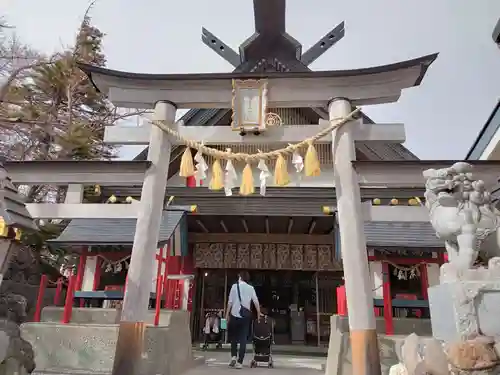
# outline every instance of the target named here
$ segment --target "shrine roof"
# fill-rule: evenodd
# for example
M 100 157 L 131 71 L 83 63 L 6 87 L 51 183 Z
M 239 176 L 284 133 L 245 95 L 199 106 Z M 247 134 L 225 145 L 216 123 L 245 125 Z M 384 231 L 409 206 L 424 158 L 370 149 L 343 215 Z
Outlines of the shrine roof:
M 136 224 L 136 219 L 130 219 L 73 219 L 57 238 L 47 241 L 51 244 L 56 245 L 85 245 L 89 246 L 94 245 L 110 245 L 121 246 L 132 245 L 134 239 Z M 158 245 L 162 246 L 169 240 L 176 228 L 185 214 L 185 210 L 176 210 L 170 209 L 163 212 L 159 235 Z
M 493 31 L 492 37 L 493 37 L 494 42 L 500 46 L 500 19 L 499 19 Z
M 444 241 L 436 237 L 435 231 L 429 222 L 366 222 L 364 226 L 367 246 L 376 247 L 389 247 L 412 248 L 444 248 Z
M 486 149 L 497 133 L 500 126 L 500 100 L 499 100 L 491 113 L 488 118 L 485 124 L 479 133 L 476 139 L 466 155 L 466 160 L 470 161 L 475 160 L 479 160 Z
M 137 73 L 119 71 L 81 63 L 78 63 L 78 67 L 87 75 L 97 89 L 106 94 L 110 84 L 109 79 L 112 79 L 113 85 L 128 84 L 138 84 L 156 81 L 157 83 L 202 81 L 213 84 L 225 84 L 233 79 L 285 79 L 289 80 L 298 79 L 317 79 L 340 78 L 379 74 L 398 71 L 402 73 L 411 73 L 414 78 L 412 82 L 408 82 L 408 87 L 419 85 L 424 77 L 427 70 L 430 65 L 437 58 L 438 54 L 436 53 L 413 59 L 385 65 L 367 68 L 344 70 L 320 71 L 298 71 L 280 72 L 276 71 L 256 72 L 207 73 L 175 74 L 159 74 Z M 411 68 L 419 68 L 417 72 L 408 72 L 414 70 Z

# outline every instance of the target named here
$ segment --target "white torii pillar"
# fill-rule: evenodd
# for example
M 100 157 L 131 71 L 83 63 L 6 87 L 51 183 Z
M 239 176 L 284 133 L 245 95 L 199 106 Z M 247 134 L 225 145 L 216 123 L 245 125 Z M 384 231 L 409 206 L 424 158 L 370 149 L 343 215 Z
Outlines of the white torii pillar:
M 134 375 L 138 374 L 144 346 L 144 338 L 151 288 L 151 282 L 153 275 L 153 263 L 155 259 L 168 175 L 171 147 L 168 134 L 154 125 L 151 130 L 148 157 L 151 165 L 145 174 L 140 200 L 131 258 L 129 268 L 126 288 L 112 373 L 114 375 Z M 175 121 L 176 107 L 170 102 L 158 102 L 155 106 L 154 119 L 171 123 Z
M 373 304 L 372 289 L 369 271 L 366 244 L 363 223 L 363 215 L 358 178 L 351 162 L 356 159 L 352 123 L 350 121 L 332 132 L 332 147 L 334 167 L 335 184 L 342 256 L 348 311 L 351 345 L 353 375 L 380 375 L 381 371 Z M 339 120 L 346 117 L 352 110 L 351 104 L 346 98 L 336 98 L 329 103 L 329 115 L 330 121 Z

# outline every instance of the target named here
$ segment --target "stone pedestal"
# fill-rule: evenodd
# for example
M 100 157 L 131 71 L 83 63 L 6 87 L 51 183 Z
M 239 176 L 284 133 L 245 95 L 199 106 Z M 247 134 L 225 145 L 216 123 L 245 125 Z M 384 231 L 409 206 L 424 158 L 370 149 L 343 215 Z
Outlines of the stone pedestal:
M 439 340 L 450 342 L 466 340 L 477 335 L 500 337 L 500 279 L 492 280 L 460 281 L 445 283 L 429 288 L 428 292 L 432 326 L 433 336 Z

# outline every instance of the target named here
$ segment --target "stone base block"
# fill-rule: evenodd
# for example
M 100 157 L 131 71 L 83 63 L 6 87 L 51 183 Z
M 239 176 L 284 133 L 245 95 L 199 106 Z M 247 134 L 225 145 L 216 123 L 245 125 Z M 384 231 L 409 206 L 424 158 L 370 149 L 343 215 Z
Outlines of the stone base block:
M 349 337 L 349 330 L 347 320 L 343 317 L 332 315 L 330 320 L 331 322 L 331 327 L 326 370 L 325 375 L 352 375 L 352 368 L 351 349 Z M 396 352 L 396 348 L 400 347 L 406 336 L 389 336 L 378 334 L 378 340 L 382 374 L 387 375 L 391 366 L 399 363 Z M 427 339 L 423 338 L 424 342 Z
M 35 373 L 71 374 L 84 373 L 93 373 L 104 374 L 111 373 L 115 352 L 118 333 L 118 324 L 64 324 L 48 322 L 26 323 L 21 326 L 21 336 L 32 345 L 35 355 Z M 191 337 L 189 327 L 189 313 L 182 311 L 176 311 L 169 315 L 168 324 L 157 326 L 147 326 L 145 333 L 145 347 L 138 375 L 178 375 L 193 367 L 195 363 L 192 351 Z
M 492 281 L 460 281 L 440 284 L 429 288 L 428 293 L 433 335 L 436 339 L 450 342 L 468 339 L 478 334 L 495 337 L 500 336 L 500 279 Z

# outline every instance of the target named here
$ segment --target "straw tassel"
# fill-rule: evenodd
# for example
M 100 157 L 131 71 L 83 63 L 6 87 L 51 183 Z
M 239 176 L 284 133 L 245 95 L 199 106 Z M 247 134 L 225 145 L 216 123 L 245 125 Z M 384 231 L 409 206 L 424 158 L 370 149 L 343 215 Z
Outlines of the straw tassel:
M 245 196 L 253 194 L 255 191 L 252 168 L 250 164 L 247 161 L 246 165 L 243 170 L 242 177 L 242 181 L 240 187 L 239 194 Z
M 195 172 L 195 170 L 191 150 L 188 146 L 184 152 L 181 159 L 180 169 L 179 176 L 184 177 L 189 177 L 194 176 Z
M 283 155 L 281 154 L 280 153 L 277 159 L 275 167 L 274 180 L 274 184 L 278 186 L 283 186 L 287 185 L 291 182 L 290 181 L 288 173 L 288 169 L 286 161 Z
M 313 142 L 309 142 L 309 144 L 305 157 L 305 175 L 309 177 L 313 176 L 314 177 L 318 176 L 321 174 L 320 163 L 318 157 L 317 152 L 314 146 Z
M 224 185 L 224 173 L 219 160 L 215 159 L 212 166 L 212 174 L 211 179 L 209 185 L 209 189 L 212 190 L 219 190 L 223 189 Z

